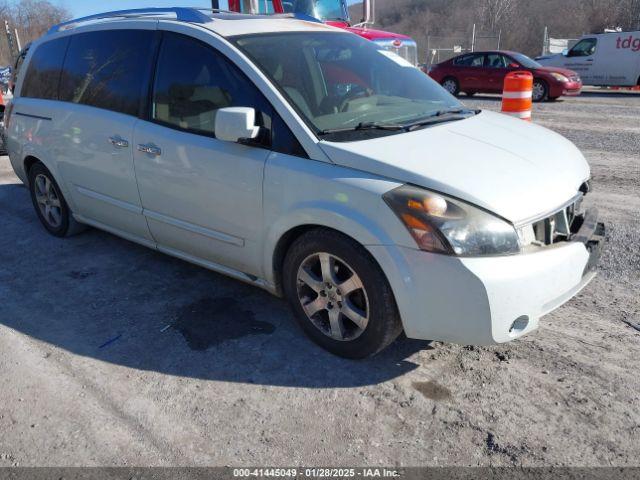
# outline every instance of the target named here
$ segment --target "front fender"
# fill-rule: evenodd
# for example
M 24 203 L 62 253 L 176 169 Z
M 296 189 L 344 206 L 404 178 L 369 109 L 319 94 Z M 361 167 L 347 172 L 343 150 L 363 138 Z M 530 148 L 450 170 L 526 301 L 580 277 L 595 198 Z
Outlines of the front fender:
M 383 200 L 383 193 L 399 186 L 399 182 L 367 173 L 331 164 L 274 153 L 268 160 L 265 173 L 264 188 L 264 204 L 265 234 L 263 238 L 263 268 L 264 280 L 273 285 L 277 284 L 274 260 L 279 242 L 288 232 L 300 227 L 315 226 L 333 229 L 353 239 L 364 246 L 412 243 L 409 234 Z
M 335 230 L 355 240 L 365 247 L 371 245 L 388 245 L 394 243 L 392 239 L 380 223 L 358 211 L 342 204 L 321 201 L 317 202 L 310 201 L 297 204 L 272 224 L 268 228 L 264 244 L 263 256 L 264 260 L 263 270 L 267 281 L 271 284 L 275 284 L 275 274 L 273 261 L 278 243 L 287 233 L 297 228 L 306 226 L 323 227 Z

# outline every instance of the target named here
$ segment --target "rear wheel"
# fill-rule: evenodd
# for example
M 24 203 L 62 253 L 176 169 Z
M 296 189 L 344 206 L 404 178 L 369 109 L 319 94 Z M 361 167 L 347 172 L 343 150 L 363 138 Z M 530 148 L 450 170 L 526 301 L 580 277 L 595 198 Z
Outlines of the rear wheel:
M 38 162 L 33 165 L 29 171 L 29 184 L 32 201 L 37 214 L 42 224 L 49 233 L 58 237 L 63 237 L 72 235 L 81 231 L 85 228 L 74 219 L 57 183 L 48 169 L 42 163 Z
M 393 295 L 386 279 L 379 267 L 365 250 L 354 241 L 334 231 L 319 229 L 308 232 L 295 241 L 289 250 L 285 259 L 283 271 L 283 281 L 285 293 L 299 323 L 307 335 L 316 343 L 325 349 L 339 356 L 355 359 L 364 358 L 376 354 L 395 340 L 401 332 L 401 323 Z
M 443 88 L 453 95 L 456 96 L 460 93 L 460 89 L 458 81 L 453 77 L 446 77 L 442 82 L 441 84 Z
M 533 86 L 532 98 L 534 102 L 541 102 L 545 101 L 548 97 L 548 86 L 544 81 L 539 79 L 535 79 Z

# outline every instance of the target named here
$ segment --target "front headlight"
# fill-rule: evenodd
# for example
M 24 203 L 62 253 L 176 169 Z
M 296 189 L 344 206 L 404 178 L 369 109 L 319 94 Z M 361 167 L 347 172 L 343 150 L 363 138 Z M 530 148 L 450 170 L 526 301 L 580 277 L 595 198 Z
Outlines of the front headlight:
M 565 76 L 559 73 L 553 72 L 550 74 L 557 80 L 560 82 L 565 83 L 569 81 L 569 79 Z
M 519 239 L 515 228 L 510 223 L 479 208 L 457 199 L 409 185 L 404 185 L 385 194 L 383 198 L 409 231 L 421 250 L 437 253 L 462 256 L 508 255 L 520 253 Z

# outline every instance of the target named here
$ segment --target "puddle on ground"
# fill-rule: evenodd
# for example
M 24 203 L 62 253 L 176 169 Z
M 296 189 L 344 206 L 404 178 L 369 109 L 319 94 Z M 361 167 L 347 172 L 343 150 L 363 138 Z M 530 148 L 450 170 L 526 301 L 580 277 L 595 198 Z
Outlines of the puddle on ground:
M 224 297 L 222 298 L 208 298 L 202 299 L 182 309 L 174 326 L 184 337 L 189 347 L 193 350 L 202 351 L 226 341 L 253 335 L 271 335 L 276 329 L 271 323 L 255 320 L 253 312 L 243 309 L 235 299 Z
M 452 397 L 450 390 L 440 385 L 433 381 L 429 381 L 427 382 L 417 382 L 413 383 L 413 387 L 425 397 L 432 400 L 437 401 L 449 401 Z

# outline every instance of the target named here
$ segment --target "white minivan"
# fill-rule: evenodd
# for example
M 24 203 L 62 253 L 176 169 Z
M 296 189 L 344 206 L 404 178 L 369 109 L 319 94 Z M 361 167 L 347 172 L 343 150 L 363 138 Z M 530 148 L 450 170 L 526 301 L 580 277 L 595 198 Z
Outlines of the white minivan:
M 285 296 L 305 332 L 322 347 L 344 357 L 362 358 L 380 351 L 404 331 L 408 337 L 481 345 L 507 342 L 535 330 L 541 317 L 570 299 L 593 278 L 605 231 L 594 210 L 583 210 L 582 201 L 589 190 L 590 168 L 574 144 L 545 128 L 495 113 L 468 109 L 423 73 L 399 57 L 358 36 L 326 25 L 285 16 L 254 16 L 177 8 L 127 11 L 94 16 L 58 26 L 32 46 L 19 75 L 6 131 L 11 162 L 18 177 L 29 187 L 37 215 L 49 233 L 63 238 L 89 225 Z
M 549 67 L 560 67 L 573 70 L 580 74 L 584 85 L 601 86 L 640 86 L 640 30 L 630 32 L 617 32 L 587 35 L 581 38 L 574 47 L 560 54 L 542 57 L 536 59 L 541 65 Z

